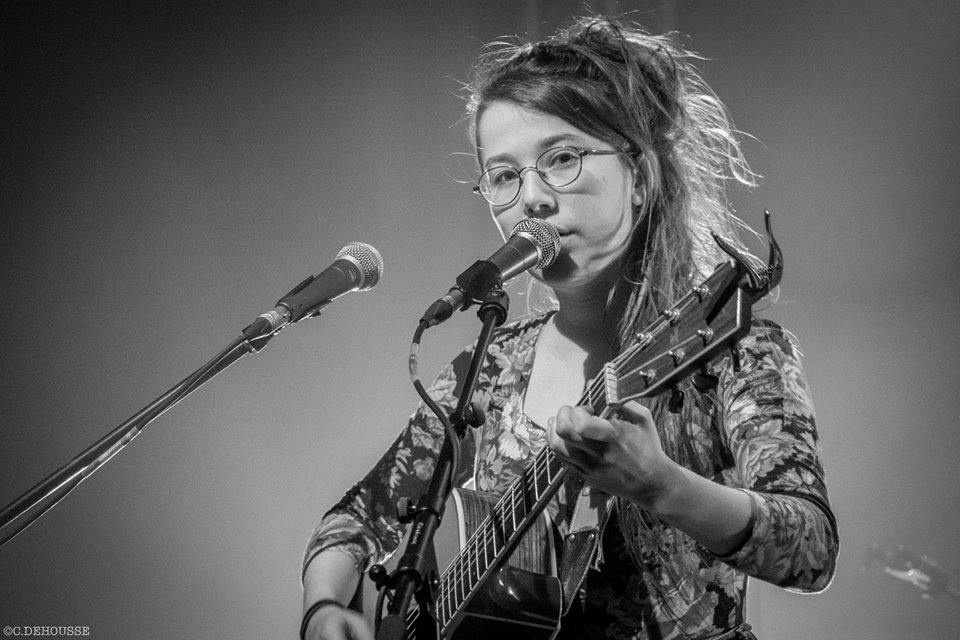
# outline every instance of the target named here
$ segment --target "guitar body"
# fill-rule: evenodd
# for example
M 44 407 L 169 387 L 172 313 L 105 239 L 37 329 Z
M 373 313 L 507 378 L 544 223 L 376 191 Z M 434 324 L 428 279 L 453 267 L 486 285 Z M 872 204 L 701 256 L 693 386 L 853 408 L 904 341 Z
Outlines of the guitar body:
M 550 640 L 558 632 L 562 607 L 562 593 L 558 577 L 553 524 L 545 513 L 530 528 L 502 568 L 480 583 L 473 595 L 450 620 L 440 636 L 447 640 L 485 640 L 498 637 L 505 638 L 523 637 L 527 640 Z M 461 553 L 470 536 L 491 512 L 498 497 L 466 489 L 454 489 L 445 511 L 442 524 L 435 537 L 438 566 L 442 572 Z M 377 593 L 371 581 L 364 580 L 364 611 L 374 611 Z M 392 572 L 407 543 L 405 539 L 387 566 Z M 409 628 L 408 639 L 417 637 L 416 629 L 425 623 L 423 614 L 419 611 L 417 624 Z

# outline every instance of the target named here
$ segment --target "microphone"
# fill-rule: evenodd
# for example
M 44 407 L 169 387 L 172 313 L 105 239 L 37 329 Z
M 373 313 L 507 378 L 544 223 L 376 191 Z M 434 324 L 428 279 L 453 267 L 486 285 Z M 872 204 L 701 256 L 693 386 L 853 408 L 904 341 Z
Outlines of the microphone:
M 337 253 L 335 261 L 317 276 L 310 276 L 277 302 L 277 306 L 272 310 L 261 315 L 242 332 L 249 340 L 274 333 L 285 326 L 316 315 L 333 300 L 347 292 L 355 290 L 364 291 L 371 289 L 380 279 L 384 265 L 381 255 L 373 246 L 360 242 L 354 242 L 345 246 Z
M 485 261 L 478 261 L 458 276 L 456 285 L 444 296 L 433 303 L 423 315 L 420 322 L 432 327 L 448 319 L 455 310 L 464 310 L 472 304 L 477 303 L 492 289 L 513 277 L 533 267 L 542 269 L 551 265 L 559 255 L 561 247 L 559 234 L 555 228 L 545 221 L 533 218 L 525 218 L 514 227 L 508 241 Z

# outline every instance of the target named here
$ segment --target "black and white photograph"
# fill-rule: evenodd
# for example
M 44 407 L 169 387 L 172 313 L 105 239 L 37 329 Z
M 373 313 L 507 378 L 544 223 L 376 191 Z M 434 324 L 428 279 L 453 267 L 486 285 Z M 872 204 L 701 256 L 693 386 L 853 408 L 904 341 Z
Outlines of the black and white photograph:
M 464 0 L 304 2 L 4 0 L 0 6 L 0 290 L 0 623 L 4 638 L 373 640 L 523 638 L 527 640 L 952 640 L 960 637 L 960 338 L 960 66 L 960 4 L 943 1 Z

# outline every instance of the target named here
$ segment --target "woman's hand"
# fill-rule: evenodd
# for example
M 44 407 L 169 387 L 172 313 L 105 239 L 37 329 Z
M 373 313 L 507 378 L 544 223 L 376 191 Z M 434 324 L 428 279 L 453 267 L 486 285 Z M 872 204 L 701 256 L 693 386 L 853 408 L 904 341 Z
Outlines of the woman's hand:
M 374 640 L 373 630 L 369 624 L 359 613 L 330 604 L 322 607 L 313 614 L 308 624 L 304 638 L 308 640 Z
M 677 465 L 663 452 L 655 423 L 649 410 L 635 402 L 629 402 L 622 407 L 619 417 L 604 419 L 594 416 L 587 408 L 563 406 L 548 425 L 547 438 L 548 444 L 561 461 L 578 471 L 591 487 L 613 495 L 625 498 L 655 511 L 655 505 L 671 486 L 670 480 L 677 470 Z

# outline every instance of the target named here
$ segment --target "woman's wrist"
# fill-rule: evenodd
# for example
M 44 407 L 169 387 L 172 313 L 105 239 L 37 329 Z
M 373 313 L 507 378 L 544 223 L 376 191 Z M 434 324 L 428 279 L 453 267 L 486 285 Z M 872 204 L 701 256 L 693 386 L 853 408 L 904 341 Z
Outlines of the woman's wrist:
M 311 621 L 317 612 L 321 609 L 328 606 L 334 606 L 340 609 L 345 609 L 344 605 L 335 599 L 329 598 L 324 598 L 316 601 L 305 611 L 301 622 L 300 635 L 300 640 L 306 640 L 306 632 Z
M 635 491 L 631 497 L 631 501 L 641 506 L 652 513 L 663 516 L 675 511 L 678 507 L 678 502 L 682 502 L 682 496 L 686 482 L 684 475 L 684 468 L 665 456 L 665 461 L 659 472 L 654 475 L 656 479 L 652 481 L 648 480 L 642 490 Z

